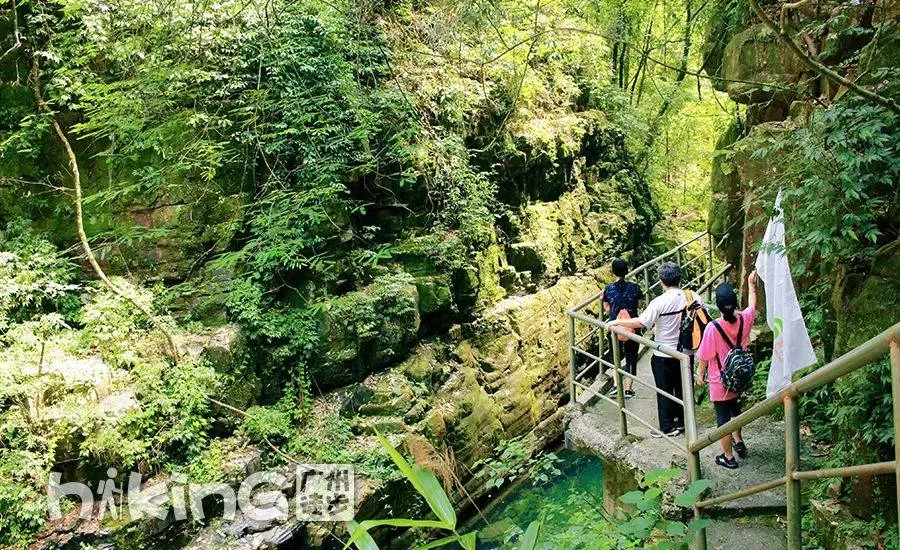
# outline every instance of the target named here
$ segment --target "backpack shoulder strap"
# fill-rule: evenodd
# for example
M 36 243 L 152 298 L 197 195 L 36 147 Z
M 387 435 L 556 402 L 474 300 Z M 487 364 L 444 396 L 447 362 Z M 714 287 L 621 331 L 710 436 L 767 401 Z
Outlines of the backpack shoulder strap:
M 689 305 L 690 305 L 690 301 L 688 301 L 688 296 L 689 295 L 685 294 L 685 299 L 686 301 L 684 306 L 676 310 L 660 314 L 660 316 L 670 316 L 674 315 L 685 314 Z M 685 291 L 686 293 L 691 291 Z
M 712 323 L 718 331 L 721 336 L 730 349 L 734 349 L 735 346 L 722 328 L 717 321 L 713 320 Z
M 737 336 L 736 345 L 735 347 L 739 349 L 743 349 L 742 342 L 742 333 L 744 325 L 744 320 L 742 315 L 738 314 L 739 322 L 739 328 Z

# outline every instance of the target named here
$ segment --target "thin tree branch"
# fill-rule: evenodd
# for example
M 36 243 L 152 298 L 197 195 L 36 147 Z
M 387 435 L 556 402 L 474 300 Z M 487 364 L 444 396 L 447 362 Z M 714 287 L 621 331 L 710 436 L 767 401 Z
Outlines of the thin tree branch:
M 13 37 L 14 41 L 12 46 L 5 51 L 0 56 L 0 60 L 1 60 L 17 49 L 22 45 L 18 24 L 17 9 L 16 0 L 11 0 L 12 17 L 13 27 Z
M 31 78 L 34 95 L 38 108 L 50 118 L 55 133 L 62 145 L 69 164 L 74 190 L 75 216 L 76 230 L 84 253 L 94 272 L 101 281 L 112 293 L 130 303 L 145 316 L 154 328 L 158 330 L 164 335 L 167 345 L 167 353 L 173 361 L 177 363 L 179 359 L 179 353 L 173 337 L 169 330 L 160 323 L 150 310 L 136 299 L 118 288 L 107 276 L 97 260 L 91 248 L 84 228 L 83 217 L 83 198 L 80 172 L 76 156 L 71 144 L 49 105 L 45 101 L 41 92 L 39 70 L 40 72 L 38 57 L 34 56 L 31 74 Z

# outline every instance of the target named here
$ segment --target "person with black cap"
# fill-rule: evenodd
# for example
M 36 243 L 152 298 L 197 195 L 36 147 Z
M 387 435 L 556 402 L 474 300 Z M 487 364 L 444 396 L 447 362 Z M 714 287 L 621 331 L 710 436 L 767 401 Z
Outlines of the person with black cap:
M 728 283 L 718 285 L 715 292 L 716 305 L 721 313 L 721 318 L 712 322 L 706 328 L 697 355 L 699 361 L 696 384 L 702 386 L 708 381 L 711 400 L 715 406 L 717 426 L 723 425 L 741 413 L 738 393 L 726 390 L 722 383 L 721 370 L 733 345 L 746 349 L 756 312 L 756 272 L 754 271 L 748 276 L 748 308 L 737 312 L 738 300 L 734 287 Z M 729 469 L 735 469 L 739 466 L 734 457 L 734 452 L 741 458 L 746 458 L 748 451 L 740 429 L 720 440 L 723 453 L 715 457 L 716 464 Z

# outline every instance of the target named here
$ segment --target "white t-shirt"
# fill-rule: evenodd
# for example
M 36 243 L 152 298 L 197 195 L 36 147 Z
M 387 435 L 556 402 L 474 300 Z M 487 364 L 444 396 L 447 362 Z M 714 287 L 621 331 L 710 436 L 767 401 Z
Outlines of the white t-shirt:
M 658 343 L 677 349 L 679 338 L 680 326 L 682 315 L 676 314 L 661 316 L 661 314 L 680 311 L 687 305 L 685 291 L 679 288 L 672 288 L 651 301 L 639 316 L 640 322 L 648 329 L 657 326 L 654 340 Z M 691 292 L 692 298 L 701 305 L 705 304 L 697 293 Z M 655 349 L 654 355 L 667 357 L 667 355 Z

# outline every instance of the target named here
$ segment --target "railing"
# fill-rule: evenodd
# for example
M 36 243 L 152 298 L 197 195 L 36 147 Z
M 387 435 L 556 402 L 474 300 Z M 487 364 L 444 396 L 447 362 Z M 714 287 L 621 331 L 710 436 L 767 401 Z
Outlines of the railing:
M 727 281 L 728 272 L 732 269 L 731 265 L 718 261 L 714 256 L 715 245 L 712 234 L 708 232 L 701 232 L 672 249 L 632 269 L 625 278 L 637 282 L 648 301 L 661 292 L 661 285 L 656 276 L 656 268 L 666 261 L 674 261 L 686 271 L 682 274 L 696 275 L 683 287 L 691 289 L 695 283 L 706 277 L 705 282 L 695 290 L 699 294 L 707 293 L 707 298 L 711 299 L 713 285 L 718 281 Z M 583 349 L 578 349 L 579 355 L 590 358 L 592 362 L 581 370 L 575 380 L 580 380 L 594 368 L 599 368 L 601 376 L 607 367 L 613 367 L 609 361 L 599 360 L 606 355 L 605 347 L 606 341 L 605 334 L 601 334 L 597 342 L 597 355 L 592 354 Z M 578 313 L 582 313 L 595 303 L 598 318 L 602 316 L 603 306 L 601 301 L 602 293 L 598 292 L 576 306 L 572 311 Z M 571 343 L 573 347 L 579 346 L 605 330 L 605 326 L 601 327 L 595 325 L 596 329 L 590 332 L 576 342 Z M 641 355 L 653 346 L 651 339 L 639 339 Z M 698 274 L 696 268 L 699 260 L 701 269 Z M 646 385 L 641 381 L 635 379 L 639 384 Z
M 623 375 L 683 407 L 687 443 L 698 441 L 693 394 L 693 382 L 691 357 L 677 350 L 657 343 L 647 338 L 608 324 L 601 320 L 603 310 L 601 300 L 602 296 L 599 292 L 568 311 L 570 347 L 570 398 L 572 403 L 578 402 L 578 390 L 613 404 L 619 413 L 621 435 L 628 435 L 628 417 L 650 429 L 654 429 L 649 420 L 642 418 L 625 407 Z M 639 282 L 643 282 L 643 292 L 648 299 L 652 298 L 661 287 L 661 282 L 650 283 L 650 271 L 671 258 L 682 267 L 692 265 L 699 260 L 703 266 L 702 271 L 686 284 L 685 289 L 703 278 L 708 278 L 695 292 L 709 292 L 717 280 L 725 280 L 731 267 L 727 264 L 717 264 L 714 256 L 712 235 L 704 231 L 675 248 L 640 265 L 626 275 L 626 279 L 632 280 L 640 274 Z M 612 362 L 606 361 L 604 350 L 607 332 L 611 334 L 615 344 L 615 336 L 620 335 L 638 343 L 643 351 L 653 349 L 679 361 L 682 381 L 682 399 L 643 381 L 622 369 L 619 345 L 612 345 Z M 616 387 L 616 400 L 612 399 L 596 389 L 581 382 L 586 373 L 595 367 L 599 368 L 601 380 L 606 367 L 612 369 Z M 687 453 L 690 480 L 700 479 L 699 451 L 691 452 L 689 447 L 662 433 L 664 440 Z M 692 257 L 689 247 L 705 237 L 706 248 Z M 581 346 L 597 337 L 598 354 L 594 355 Z M 591 327 L 585 335 L 577 337 L 576 321 Z M 576 373 L 577 358 L 585 357 L 592 362 Z M 597 305 L 597 317 L 586 314 L 586 310 L 592 303 Z M 698 535 L 698 543 L 702 538 L 701 548 L 705 548 L 705 531 Z M 699 518 L 700 508 L 695 508 L 695 517 Z
M 896 442 L 900 415 L 900 323 L 825 366 L 800 379 L 777 394 L 754 406 L 729 422 L 702 435 L 698 435 L 694 405 L 694 388 L 690 357 L 680 351 L 658 344 L 647 338 L 608 324 L 601 319 L 603 310 L 598 293 L 568 311 L 570 354 L 570 396 L 572 404 L 578 402 L 578 390 L 615 405 L 619 415 L 621 436 L 627 436 L 629 417 L 650 429 L 655 429 L 650 423 L 625 407 L 623 375 L 684 407 L 685 442 L 681 443 L 663 434 L 664 439 L 686 453 L 690 481 L 701 479 L 699 452 L 728 434 L 773 411 L 783 403 L 785 408 L 786 473 L 784 477 L 753 487 L 698 502 L 694 508 L 694 516 L 699 520 L 703 509 L 786 485 L 788 519 L 788 549 L 795 550 L 801 549 L 800 484 L 801 480 L 894 473 L 900 488 L 900 450 L 893 461 L 840 468 L 806 471 L 799 470 L 799 448 L 800 440 L 798 410 L 799 395 L 816 389 L 881 358 L 890 351 L 891 357 L 894 428 Z M 614 338 L 618 335 L 638 343 L 646 349 L 653 349 L 679 361 L 682 381 L 682 399 L 641 380 L 622 369 L 619 345 L 612 345 L 612 363 L 604 358 L 604 348 L 607 332 Z M 672 250 L 645 263 L 630 272 L 626 277 L 630 279 L 639 274 L 643 274 L 645 295 L 651 297 L 656 284 L 649 284 L 648 270 L 673 256 L 681 265 L 686 247 L 707 235 L 707 266 L 703 273 L 708 278 L 697 290 L 698 294 L 710 290 L 717 280 L 726 278 L 730 265 L 715 267 L 712 251 L 712 237 L 703 233 Z M 599 367 L 601 376 L 607 366 L 612 369 L 617 390 L 615 400 L 580 381 L 594 367 Z M 706 531 L 702 529 L 697 532 L 696 547 L 706 550 Z M 599 352 L 595 355 L 586 350 L 595 335 Z M 576 372 L 579 355 L 592 361 L 585 367 Z M 590 327 L 585 335 L 578 337 L 577 321 Z M 597 302 L 597 317 L 585 313 L 585 309 Z M 898 510 L 900 510 L 900 491 L 898 491 Z
M 824 366 L 801 378 L 776 394 L 770 397 L 718 428 L 712 429 L 688 445 L 688 452 L 696 453 L 736 430 L 740 429 L 755 420 L 774 411 L 783 404 L 785 417 L 785 476 L 757 486 L 698 502 L 696 506 L 697 516 L 702 509 L 762 492 L 785 485 L 787 498 L 787 547 L 792 550 L 801 548 L 801 481 L 805 480 L 865 475 L 894 474 L 900 488 L 900 453 L 896 444 L 900 419 L 900 323 L 897 323 L 877 336 Z M 865 464 L 848 467 L 802 471 L 799 467 L 800 445 L 799 396 L 817 389 L 842 377 L 881 359 L 890 352 L 892 387 L 894 437 L 895 441 L 895 461 Z M 900 511 L 900 490 L 897 494 L 897 506 Z

